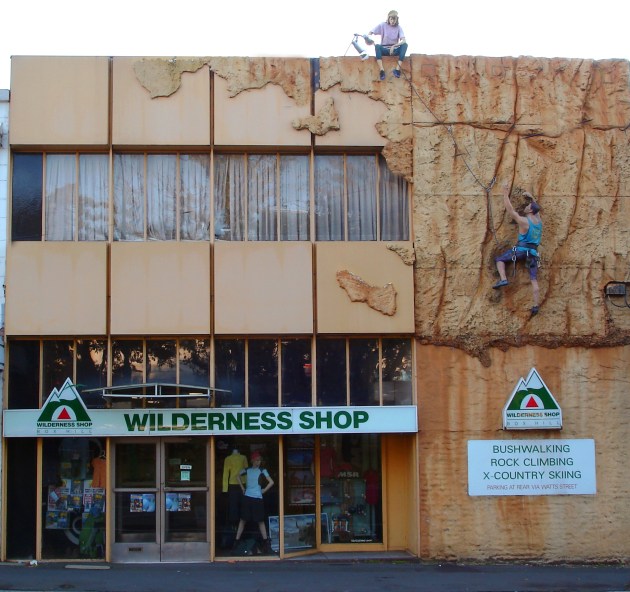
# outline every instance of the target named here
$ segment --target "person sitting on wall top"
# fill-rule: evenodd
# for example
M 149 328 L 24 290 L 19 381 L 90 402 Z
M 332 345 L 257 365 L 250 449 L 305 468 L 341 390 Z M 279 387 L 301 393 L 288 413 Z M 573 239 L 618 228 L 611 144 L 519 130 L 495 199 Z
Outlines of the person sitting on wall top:
M 385 73 L 382 58 L 383 55 L 387 55 L 398 56 L 397 67 L 393 70 L 393 74 L 396 78 L 400 78 L 402 61 L 404 60 L 408 46 L 405 40 L 405 35 L 399 23 L 399 18 L 396 10 L 391 10 L 388 14 L 387 21 L 381 23 L 372 29 L 365 37 L 367 39 L 369 35 L 381 35 L 381 43 L 375 45 L 375 50 L 376 60 L 380 69 L 379 76 L 380 80 L 385 80 Z

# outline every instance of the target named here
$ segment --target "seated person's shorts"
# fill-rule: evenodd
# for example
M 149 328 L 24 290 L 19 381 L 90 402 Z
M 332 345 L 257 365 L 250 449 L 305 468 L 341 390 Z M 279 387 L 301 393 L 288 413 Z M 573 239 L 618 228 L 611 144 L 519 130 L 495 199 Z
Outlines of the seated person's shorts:
M 537 258 L 530 255 L 529 258 L 529 276 L 531 280 L 537 280 L 537 268 L 538 270 Z M 500 261 L 506 263 L 511 262 L 513 257 L 514 251 L 511 249 L 510 249 L 499 256 L 495 258 L 495 261 Z M 528 255 L 526 251 L 522 250 L 516 250 L 516 261 L 525 261 L 528 259 Z

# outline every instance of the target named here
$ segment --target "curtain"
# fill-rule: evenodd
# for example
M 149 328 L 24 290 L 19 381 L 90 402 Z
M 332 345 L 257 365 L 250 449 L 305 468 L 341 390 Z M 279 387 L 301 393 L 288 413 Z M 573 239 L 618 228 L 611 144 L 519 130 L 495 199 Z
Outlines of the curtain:
M 276 155 L 248 155 L 248 239 L 255 241 L 275 241 L 277 237 L 276 175 Z
M 281 155 L 280 160 L 280 191 L 281 213 L 281 240 L 309 240 L 309 216 L 310 212 L 309 179 L 309 157 L 304 155 Z
M 114 154 L 114 240 L 129 241 L 139 241 L 144 240 L 144 155 Z
M 152 240 L 176 240 L 176 179 L 177 159 L 175 155 L 148 155 L 147 163 L 147 239 Z
M 181 198 L 180 227 L 180 234 L 181 240 L 209 240 L 210 218 L 210 193 L 209 189 L 210 179 L 210 164 L 208 155 L 180 155 L 180 192 Z
M 240 155 L 216 155 L 214 159 L 214 165 L 215 239 L 224 240 L 243 241 L 244 237 L 245 185 L 244 157 Z
M 384 158 L 379 156 L 379 174 L 380 180 L 379 185 L 381 232 L 381 240 L 409 240 L 409 217 L 408 184 L 402 176 L 392 174 L 388 168 Z
M 79 158 L 79 171 L 78 232 L 80 241 L 100 241 L 107 240 L 108 234 L 109 213 L 108 209 L 109 195 L 109 178 L 108 165 L 109 159 L 107 155 L 91 155 L 81 154 Z
M 348 241 L 369 241 L 376 240 L 376 169 L 374 156 L 347 156 L 347 184 L 348 206 Z
M 337 241 L 345 239 L 344 226 L 344 182 L 343 155 L 316 155 L 315 160 L 315 207 L 316 241 Z
M 55 241 L 72 241 L 74 237 L 74 213 L 76 189 L 76 155 L 46 155 L 46 198 L 45 202 L 46 212 L 46 240 Z

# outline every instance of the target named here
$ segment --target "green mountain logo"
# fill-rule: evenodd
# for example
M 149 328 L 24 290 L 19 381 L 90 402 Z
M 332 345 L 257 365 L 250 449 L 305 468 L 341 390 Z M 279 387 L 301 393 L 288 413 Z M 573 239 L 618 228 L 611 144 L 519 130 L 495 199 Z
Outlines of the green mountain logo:
M 88 413 L 87 409 L 70 378 L 67 378 L 60 390 L 53 388 L 49 396 L 44 404 L 40 415 L 38 419 L 38 423 L 42 422 L 53 423 L 60 422 L 66 424 L 74 422 L 91 423 L 91 419 Z
M 562 413 L 559 405 L 535 368 L 532 368 L 526 380 L 521 377 L 503 410 L 503 419 L 504 429 L 562 429 Z

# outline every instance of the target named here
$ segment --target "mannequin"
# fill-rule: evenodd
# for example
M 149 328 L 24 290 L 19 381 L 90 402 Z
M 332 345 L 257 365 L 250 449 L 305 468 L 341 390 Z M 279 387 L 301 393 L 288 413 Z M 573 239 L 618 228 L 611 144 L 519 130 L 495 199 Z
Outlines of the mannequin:
M 233 448 L 232 453 L 225 458 L 223 472 L 223 484 L 222 491 L 228 493 L 228 519 L 229 523 L 234 524 L 238 522 L 240 517 L 240 504 L 242 493 L 238 477 L 241 471 L 247 468 L 248 464 L 246 456 L 241 454 L 237 448 Z

